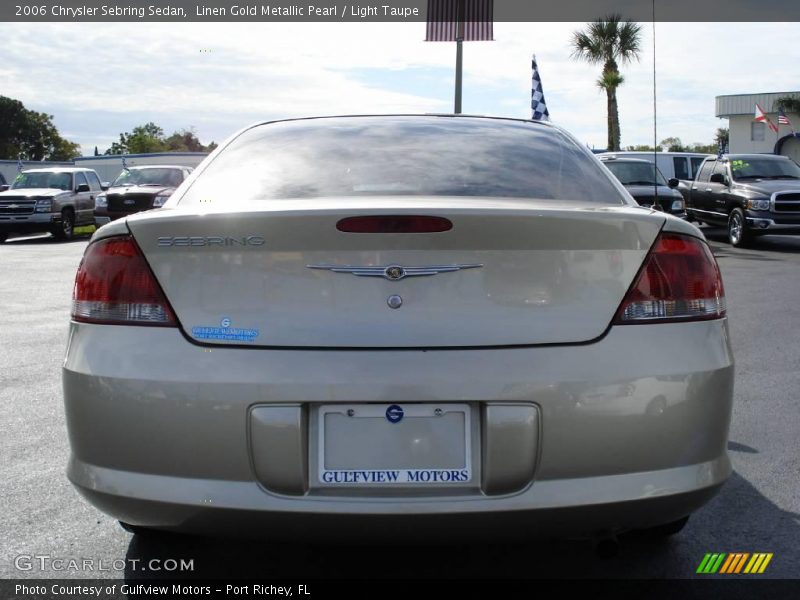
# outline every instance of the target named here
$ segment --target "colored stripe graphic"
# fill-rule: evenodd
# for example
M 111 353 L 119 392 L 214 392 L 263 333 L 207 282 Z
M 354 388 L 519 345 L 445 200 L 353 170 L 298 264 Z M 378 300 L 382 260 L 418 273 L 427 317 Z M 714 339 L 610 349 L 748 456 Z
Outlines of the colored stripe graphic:
M 739 560 L 739 554 L 732 553 L 734 554 L 729 554 L 727 559 L 722 566 L 720 572 L 722 573 L 726 573 L 730 572 L 730 569 L 733 564 Z
M 732 553 L 728 554 L 724 553 L 706 553 L 696 571 L 699 574 L 763 574 L 773 557 L 773 553 Z
M 745 563 L 747 559 L 750 555 L 749 553 L 743 553 L 740 560 L 738 562 L 734 572 L 738 574 L 739 573 L 740 573 L 745 564 Z
M 704 558 L 697 570 L 697 573 L 712 574 L 716 573 L 723 561 L 726 555 L 725 553 L 708 553 Z
M 731 553 L 722 568 L 719 573 L 728 574 L 738 573 L 749 555 L 749 553 Z
M 773 557 L 773 553 L 756 553 L 748 564 L 743 573 L 759 574 L 764 572 L 767 566 Z

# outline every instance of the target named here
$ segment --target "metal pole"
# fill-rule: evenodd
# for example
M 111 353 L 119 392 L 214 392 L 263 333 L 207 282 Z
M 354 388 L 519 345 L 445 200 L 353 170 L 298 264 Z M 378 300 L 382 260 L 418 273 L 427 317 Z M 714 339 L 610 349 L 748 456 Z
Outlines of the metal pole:
M 462 111 L 462 77 L 463 55 L 463 42 L 461 39 L 457 39 L 456 67 L 455 80 L 455 90 L 454 113 L 459 115 Z
M 456 9 L 456 38 L 457 46 L 456 63 L 454 113 L 461 114 L 462 108 L 462 80 L 463 58 L 463 48 L 465 12 L 465 0 L 459 0 Z

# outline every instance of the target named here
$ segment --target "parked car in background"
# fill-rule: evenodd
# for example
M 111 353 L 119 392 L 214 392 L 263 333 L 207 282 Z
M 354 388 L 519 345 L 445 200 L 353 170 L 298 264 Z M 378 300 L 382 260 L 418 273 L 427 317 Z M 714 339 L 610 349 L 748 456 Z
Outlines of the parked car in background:
M 676 190 L 680 182 L 674 178 L 667 181 L 656 166 L 651 162 L 626 157 L 621 158 L 614 154 L 599 155 L 600 160 L 625 187 L 638 203 L 642 206 L 655 208 L 682 218 L 686 218 L 685 205 L 683 195 Z
M 71 447 L 68 476 L 82 496 L 129 528 L 293 539 L 369 537 L 385 539 L 575 536 L 601 538 L 638 528 L 657 536 L 674 534 L 717 492 L 731 473 L 727 444 L 734 376 L 722 280 L 708 244 L 696 227 L 663 212 L 641 210 L 617 180 L 573 136 L 548 123 L 498 118 L 392 115 L 300 119 L 258 124 L 235 134 L 163 208 L 112 222 L 96 232 L 77 271 L 63 380 L 65 411 Z
M 628 158 L 644 160 L 655 164 L 667 180 L 674 178 L 680 182 L 675 188 L 683 197 L 685 202 L 688 198 L 689 190 L 692 182 L 695 178 L 703 161 L 710 155 L 701 153 L 685 152 L 652 152 L 622 151 L 612 153 L 619 158 Z M 600 153 L 599 157 L 611 153 Z
M 800 235 L 800 166 L 788 157 L 779 155 L 757 154 L 728 154 L 721 157 L 710 157 L 704 161 L 696 179 L 692 185 L 687 207 L 688 218 L 706 224 L 727 227 L 729 241 L 734 246 L 745 246 L 756 237 L 769 234 L 790 235 Z
M 22 171 L 15 179 L 8 190 L 0 193 L 0 241 L 5 241 L 9 235 L 50 231 L 54 237 L 63 240 L 71 239 L 76 226 L 90 225 L 94 223 L 94 211 L 95 197 L 102 192 L 102 185 L 95 171 L 90 169 L 57 167 Z
M 94 216 L 96 224 L 100 226 L 113 220 L 138 212 L 161 207 L 175 190 L 191 173 L 192 167 L 168 165 L 155 165 L 125 168 L 109 186 L 108 190 L 96 198 Z
M 620 151 L 611 153 L 600 153 L 598 157 L 612 154 L 620 158 L 627 158 L 644 160 L 655 163 L 665 178 L 669 179 L 674 178 L 680 181 L 691 182 L 695 177 L 704 159 L 708 157 L 708 154 L 687 152 L 652 152 Z

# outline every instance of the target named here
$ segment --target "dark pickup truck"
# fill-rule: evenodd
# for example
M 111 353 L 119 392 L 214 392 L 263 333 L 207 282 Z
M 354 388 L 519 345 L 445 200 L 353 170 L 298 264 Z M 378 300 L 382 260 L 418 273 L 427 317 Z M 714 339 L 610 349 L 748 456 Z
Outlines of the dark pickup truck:
M 759 154 L 731 154 L 720 157 L 709 157 L 703 162 L 691 187 L 686 209 L 689 220 L 727 228 L 730 243 L 734 246 L 745 246 L 757 236 L 770 234 L 783 235 L 800 235 L 800 166 L 786 156 Z
M 161 207 L 176 189 L 191 173 L 192 168 L 178 165 L 152 165 L 125 168 L 103 194 L 98 195 L 95 202 L 94 213 L 95 222 L 98 227 L 111 221 L 137 212 Z

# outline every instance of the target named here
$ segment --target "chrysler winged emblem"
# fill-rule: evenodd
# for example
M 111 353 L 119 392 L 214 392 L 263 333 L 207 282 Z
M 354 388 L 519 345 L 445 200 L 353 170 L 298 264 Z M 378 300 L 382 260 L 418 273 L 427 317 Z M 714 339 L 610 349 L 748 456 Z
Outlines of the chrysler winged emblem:
M 325 264 L 306 265 L 309 269 L 327 270 L 336 273 L 346 273 L 362 277 L 382 277 L 391 281 L 397 281 L 409 277 L 429 276 L 444 273 L 453 272 L 466 269 L 481 268 L 483 264 L 460 264 L 417 266 L 403 266 L 395 264 L 380 266 L 329 265 Z

